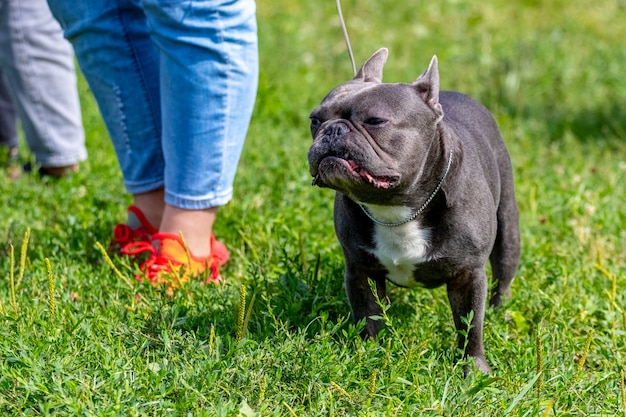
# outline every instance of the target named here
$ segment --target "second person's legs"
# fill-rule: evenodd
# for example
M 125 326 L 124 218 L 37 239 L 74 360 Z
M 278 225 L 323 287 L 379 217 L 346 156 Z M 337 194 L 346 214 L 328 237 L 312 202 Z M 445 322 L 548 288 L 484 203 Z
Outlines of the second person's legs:
M 13 103 L 13 99 L 4 79 L 1 68 L 0 69 L 0 146 L 6 147 L 9 152 L 17 150 L 18 142 L 18 138 L 16 125 L 17 115 Z
M 13 94 L 15 108 L 21 121 L 27 143 L 38 164 L 45 168 L 72 166 L 85 159 L 87 154 L 84 142 L 84 137 L 74 64 L 74 56 L 71 46 L 64 40 L 58 22 L 52 17 L 45 0 L 9 0 L 3 3 L 0 15 L 0 25 L 3 29 L 0 38 L 0 63 L 3 67 L 7 82 Z

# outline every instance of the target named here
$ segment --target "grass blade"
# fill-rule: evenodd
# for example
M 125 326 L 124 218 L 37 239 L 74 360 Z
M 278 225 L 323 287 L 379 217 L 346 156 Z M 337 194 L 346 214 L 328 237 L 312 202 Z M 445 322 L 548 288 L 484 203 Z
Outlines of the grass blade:
M 513 411 L 514 409 L 521 400 L 525 397 L 528 392 L 533 386 L 540 376 L 540 374 L 536 374 L 534 378 L 529 381 L 520 392 L 513 400 L 509 406 L 504 412 L 504 415 L 507 415 Z

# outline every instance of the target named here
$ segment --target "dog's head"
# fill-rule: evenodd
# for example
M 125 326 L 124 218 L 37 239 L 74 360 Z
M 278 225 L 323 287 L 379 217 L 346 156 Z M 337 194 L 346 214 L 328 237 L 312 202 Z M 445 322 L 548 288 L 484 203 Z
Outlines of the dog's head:
M 308 153 L 310 172 L 314 179 L 312 184 L 337 190 L 359 202 L 381 204 L 389 204 L 388 198 L 402 193 L 403 189 L 413 183 L 423 163 L 424 156 L 435 138 L 438 124 L 444 115 L 439 100 L 439 80 L 436 56 L 432 58 L 429 68 L 411 84 L 390 84 L 382 82 L 383 67 L 388 55 L 387 49 L 383 48 L 374 53 L 363 65 L 355 78 L 334 88 L 310 115 L 313 141 Z

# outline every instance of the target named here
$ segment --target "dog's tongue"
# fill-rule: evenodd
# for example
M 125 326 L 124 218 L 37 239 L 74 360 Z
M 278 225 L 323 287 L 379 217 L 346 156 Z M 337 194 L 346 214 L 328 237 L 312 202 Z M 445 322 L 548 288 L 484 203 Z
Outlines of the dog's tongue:
M 377 178 L 373 176 L 366 170 L 360 167 L 355 161 L 351 160 L 347 160 L 348 163 L 351 169 L 365 179 L 371 184 L 378 188 L 382 188 L 385 189 L 390 187 L 391 185 L 389 181 L 382 178 Z

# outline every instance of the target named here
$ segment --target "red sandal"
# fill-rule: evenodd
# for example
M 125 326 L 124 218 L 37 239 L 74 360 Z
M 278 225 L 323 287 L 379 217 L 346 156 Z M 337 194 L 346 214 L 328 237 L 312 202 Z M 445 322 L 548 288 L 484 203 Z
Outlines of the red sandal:
M 124 254 L 123 249 L 126 246 L 131 243 L 138 242 L 145 242 L 150 243 L 154 234 L 158 233 L 158 229 L 153 226 L 146 218 L 140 209 L 133 205 L 128 207 L 128 222 L 125 224 L 117 224 L 113 231 L 113 238 L 110 244 L 110 250 L 119 255 Z
M 225 246 L 216 240 L 212 233 L 211 242 L 212 254 L 205 258 L 197 257 L 190 253 L 188 249 L 180 237 L 173 234 L 157 233 L 152 236 L 152 244 L 142 241 L 129 243 L 122 250 L 123 254 L 136 255 L 148 251 L 150 256 L 140 267 L 141 272 L 135 276 L 140 280 L 145 278 L 155 284 L 163 283 L 175 288 L 186 282 L 191 278 L 206 277 L 204 282 L 223 282 L 218 267 L 224 264 L 230 256 Z

